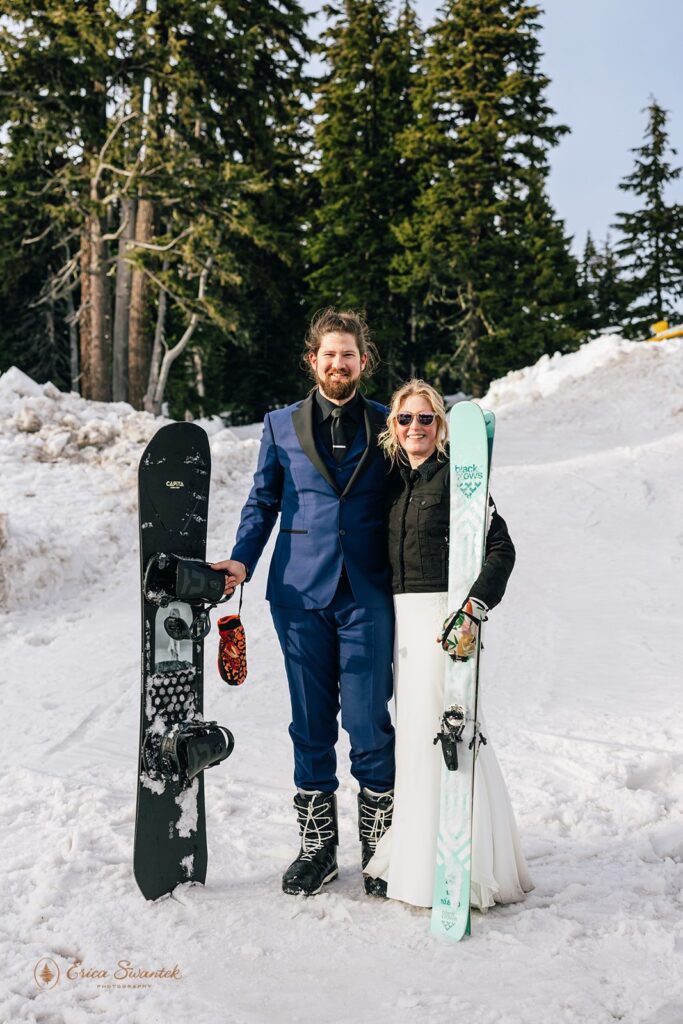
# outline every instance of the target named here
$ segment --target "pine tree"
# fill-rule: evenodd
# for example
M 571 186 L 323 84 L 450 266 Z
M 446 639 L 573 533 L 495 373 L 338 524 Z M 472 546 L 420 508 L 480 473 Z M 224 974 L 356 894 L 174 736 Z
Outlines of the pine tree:
M 577 269 L 561 224 L 553 214 L 545 192 L 549 151 L 568 129 L 552 123 L 553 112 L 544 97 L 548 80 L 540 70 L 538 7 L 520 0 L 458 0 L 445 5 L 431 30 L 415 98 L 417 121 L 402 136 L 405 157 L 419 163 L 419 194 L 413 215 L 400 226 L 398 237 L 404 248 L 394 263 L 396 286 L 420 294 L 423 328 L 438 353 L 428 367 L 444 386 L 462 386 L 480 392 L 491 377 L 554 349 L 572 347 L 578 342 L 581 307 L 576 278 Z
M 222 339 L 220 354 L 210 361 L 208 377 L 222 394 L 222 408 L 232 413 L 234 422 L 259 418 L 270 408 L 288 403 L 304 389 L 299 363 L 306 323 L 306 300 L 304 243 L 310 211 L 311 126 L 306 105 L 312 84 L 302 70 L 311 45 L 304 34 L 305 18 L 298 4 L 285 4 L 275 30 L 272 17 L 276 4 L 251 5 L 252 35 L 259 37 L 259 57 L 254 59 L 258 71 L 251 89 L 250 136 L 242 142 L 243 157 L 258 172 L 266 186 L 250 199 L 258 223 L 268 226 L 267 244 L 257 244 L 245 234 L 237 250 L 238 265 L 243 269 L 243 283 L 236 298 L 236 328 L 228 340 Z M 274 52 L 273 39 L 277 39 L 282 50 Z
M 620 331 L 627 317 L 628 305 L 627 285 L 622 276 L 619 262 L 608 235 L 600 250 L 595 244 L 589 231 L 586 241 L 581 266 L 581 282 L 589 307 L 589 320 L 587 326 L 591 332 L 602 332 L 611 328 Z
M 676 150 L 668 144 L 667 113 L 653 98 L 646 109 L 647 124 L 643 146 L 631 150 L 635 155 L 635 170 L 618 185 L 620 189 L 635 196 L 643 205 L 634 212 L 619 212 L 614 227 L 621 233 L 617 245 L 617 253 L 628 278 L 630 294 L 630 334 L 641 335 L 652 322 L 667 318 L 672 314 L 675 301 L 683 295 L 683 205 L 666 201 L 666 189 L 681 176 L 681 167 L 672 166 L 670 157 L 676 155 Z
M 315 173 L 316 196 L 307 255 L 311 266 L 308 276 L 311 310 L 328 304 L 365 310 L 384 364 L 378 385 L 385 395 L 403 374 L 403 365 L 410 360 L 410 303 L 390 289 L 390 266 L 400 247 L 393 230 L 410 209 L 415 184 L 397 147 L 397 138 L 412 120 L 410 93 L 421 36 L 411 4 L 405 1 L 394 25 L 389 0 L 344 0 L 343 4 L 324 8 L 331 22 L 321 50 L 329 69 L 317 85 L 315 142 L 320 161 Z
M 495 314 L 496 332 L 481 337 L 480 350 L 487 380 L 534 362 L 543 354 L 575 349 L 583 336 L 589 314 L 589 305 L 580 285 L 578 264 L 570 251 L 571 239 L 565 234 L 564 225 L 554 212 L 545 191 L 543 177 L 534 170 L 527 175 L 528 187 L 510 202 L 510 207 L 502 221 L 510 254 L 510 265 L 501 282 Z
M 580 273 L 580 282 L 587 291 L 591 289 L 595 266 L 598 258 L 598 250 L 593 239 L 590 229 L 587 233 L 581 262 Z

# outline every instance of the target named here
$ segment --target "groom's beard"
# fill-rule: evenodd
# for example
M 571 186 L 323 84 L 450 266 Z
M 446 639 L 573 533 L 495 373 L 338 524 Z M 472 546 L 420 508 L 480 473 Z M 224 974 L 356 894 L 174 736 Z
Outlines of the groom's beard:
M 338 371 L 328 371 L 323 378 L 318 375 L 318 383 L 323 394 L 330 399 L 338 401 L 343 401 L 352 397 L 357 387 L 359 378 L 354 378 L 346 372 Z

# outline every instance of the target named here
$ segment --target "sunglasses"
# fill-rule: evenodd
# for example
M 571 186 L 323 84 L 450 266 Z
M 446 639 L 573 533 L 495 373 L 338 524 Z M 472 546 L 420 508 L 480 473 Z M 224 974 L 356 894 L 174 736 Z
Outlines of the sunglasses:
M 399 425 L 403 426 L 407 426 L 411 424 L 414 418 L 416 418 L 418 423 L 423 426 L 430 426 L 436 417 L 436 413 L 419 413 L 415 414 L 407 412 L 401 412 L 396 414 L 396 419 Z
M 181 616 L 169 615 L 164 621 L 164 627 L 167 634 L 174 640 L 197 640 L 205 638 L 209 633 L 211 629 L 211 624 L 208 610 L 205 610 L 195 617 L 190 626 Z

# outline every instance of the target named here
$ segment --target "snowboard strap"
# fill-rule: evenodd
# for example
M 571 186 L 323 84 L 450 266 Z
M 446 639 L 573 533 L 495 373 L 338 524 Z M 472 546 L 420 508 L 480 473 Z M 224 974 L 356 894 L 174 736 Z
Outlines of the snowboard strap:
M 177 555 L 158 552 L 150 557 L 143 574 L 143 586 L 145 598 L 149 603 L 162 607 L 167 606 L 170 602 L 179 600 L 194 604 L 203 603 L 209 606 L 209 610 L 230 599 L 224 592 L 226 573 L 213 569 L 206 563 L 199 560 L 185 558 Z

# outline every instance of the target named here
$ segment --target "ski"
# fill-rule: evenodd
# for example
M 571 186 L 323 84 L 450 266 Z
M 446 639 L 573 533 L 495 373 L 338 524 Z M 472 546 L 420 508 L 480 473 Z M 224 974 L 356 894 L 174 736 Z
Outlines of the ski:
M 470 897 L 473 783 L 475 762 L 478 744 L 477 707 L 480 637 L 480 630 L 475 654 L 466 661 L 447 661 L 443 715 L 438 739 L 443 753 L 440 795 L 439 828 L 437 841 L 435 883 L 431 920 L 431 932 L 457 940 L 470 933 Z M 450 531 L 448 609 L 452 611 L 462 606 L 483 565 L 488 509 L 488 483 L 495 424 L 494 414 L 485 413 L 474 402 L 460 402 L 451 410 L 449 425 L 450 447 Z
M 142 894 L 151 901 L 169 893 L 181 882 L 205 882 L 207 855 L 203 770 L 225 759 L 233 748 L 232 734 L 215 722 L 203 722 L 203 638 L 210 626 L 206 605 L 213 599 L 202 594 L 208 584 L 221 598 L 223 583 L 212 578 L 220 575 L 204 566 L 211 462 L 208 436 L 199 426 L 185 422 L 166 425 L 155 434 L 141 457 L 138 478 L 142 627 L 141 713 L 134 853 L 134 874 Z M 186 600 L 176 598 L 179 587 Z

